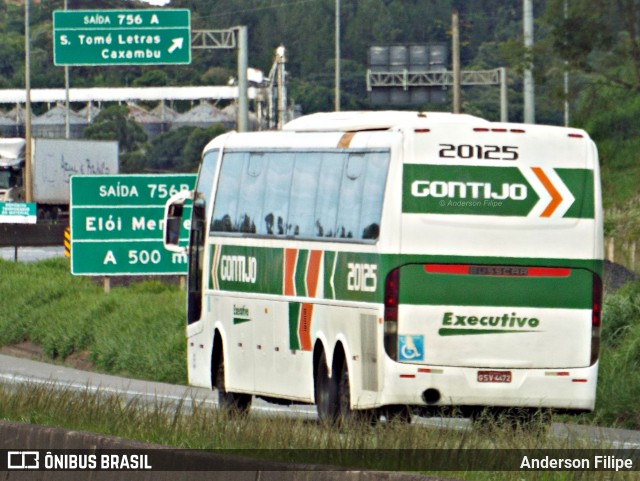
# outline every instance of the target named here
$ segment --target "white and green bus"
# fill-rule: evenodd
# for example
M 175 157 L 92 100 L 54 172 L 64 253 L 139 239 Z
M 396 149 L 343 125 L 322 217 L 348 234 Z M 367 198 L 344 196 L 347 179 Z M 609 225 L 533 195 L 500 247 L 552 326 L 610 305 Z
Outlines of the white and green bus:
M 597 150 L 588 135 L 580 129 L 490 122 L 468 115 L 387 111 L 311 114 L 288 123 L 282 131 L 223 134 L 206 145 L 195 191 L 176 195 L 166 205 L 165 242 L 168 249 L 189 252 L 187 323 L 189 383 L 218 389 L 221 404 L 247 411 L 253 395 L 275 402 L 316 404 L 320 419 L 332 421 L 360 412 L 396 415 L 455 407 L 463 412 L 485 407 L 550 408 L 566 411 L 586 411 L 594 409 L 598 366 L 603 259 L 602 209 Z M 188 197 L 193 200 L 189 247 L 176 244 L 182 206 Z

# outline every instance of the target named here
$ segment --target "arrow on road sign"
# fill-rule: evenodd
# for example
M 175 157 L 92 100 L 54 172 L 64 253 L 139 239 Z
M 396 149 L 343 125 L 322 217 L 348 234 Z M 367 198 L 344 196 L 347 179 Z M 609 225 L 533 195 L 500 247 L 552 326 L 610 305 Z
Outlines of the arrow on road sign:
M 183 45 L 184 38 L 180 37 L 181 38 L 174 38 L 172 41 L 172 45 L 168 48 L 168 53 L 173 53 L 177 48 L 182 49 Z

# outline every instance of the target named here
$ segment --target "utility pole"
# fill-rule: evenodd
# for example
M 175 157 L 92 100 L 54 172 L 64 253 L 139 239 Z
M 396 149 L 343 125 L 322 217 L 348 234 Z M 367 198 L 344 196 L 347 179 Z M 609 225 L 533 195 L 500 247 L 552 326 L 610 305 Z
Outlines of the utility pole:
M 285 55 L 286 50 L 285 50 L 284 46 L 279 46 L 276 51 L 277 59 L 277 71 L 276 75 L 277 91 L 278 104 L 277 113 L 277 128 L 281 129 L 286 122 L 287 114 L 287 103 L 286 80 L 285 64 L 286 60 Z
M 505 67 L 499 67 L 500 77 L 500 122 L 508 122 L 508 101 L 507 78 L 507 71 Z
M 25 198 L 26 202 L 32 202 L 33 198 L 32 191 L 32 167 L 31 162 L 32 156 L 31 133 L 31 96 L 30 73 L 30 20 L 29 16 L 30 0 L 26 0 L 25 3 L 25 91 L 26 95 L 25 106 L 25 167 L 24 174 Z
M 524 122 L 532 124 L 535 123 L 535 95 L 534 90 L 532 50 L 533 44 L 533 9 L 532 0 L 524 0 L 523 9 L 524 43 L 527 65 L 524 72 Z
M 238 108 L 237 127 L 239 132 L 245 132 L 249 130 L 248 125 L 248 80 L 247 76 L 248 62 L 248 30 L 247 26 L 239 26 L 236 28 L 238 40 L 238 91 Z
M 565 60 L 564 65 L 564 123 L 565 127 L 568 127 L 570 122 L 569 101 L 569 82 L 568 61 Z M 568 0 L 564 0 L 564 19 L 566 23 L 568 16 Z
M 248 28 L 245 26 L 238 26 L 230 29 L 220 30 L 192 30 L 192 48 L 207 49 L 230 49 L 237 48 L 238 90 L 237 128 L 239 132 L 248 131 L 248 95 L 247 91 L 248 83 L 247 73 L 248 63 Z
M 65 86 L 65 102 L 66 106 L 65 115 L 65 138 L 68 139 L 70 138 L 70 97 L 69 93 L 70 87 L 69 66 L 65 64 L 64 68 Z M 64 10 L 66 11 L 68 7 L 67 0 L 64 0 Z
M 340 0 L 335 0 L 335 84 L 334 103 L 334 107 L 335 111 L 341 111 L 340 98 Z
M 454 11 L 452 14 L 452 59 L 453 81 L 453 113 L 457 114 L 461 113 L 461 79 L 460 56 L 459 33 L 459 19 L 458 12 Z

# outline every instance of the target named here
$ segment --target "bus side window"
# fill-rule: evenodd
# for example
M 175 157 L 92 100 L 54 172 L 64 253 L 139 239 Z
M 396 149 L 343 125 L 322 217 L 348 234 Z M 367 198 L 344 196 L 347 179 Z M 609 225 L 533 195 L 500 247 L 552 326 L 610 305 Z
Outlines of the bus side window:
M 389 158 L 388 152 L 344 152 L 282 151 L 276 152 L 229 152 L 224 155 L 212 221 L 211 232 L 236 232 L 250 235 L 273 236 L 286 236 L 304 239 L 338 238 L 357 240 L 375 240 L 379 237 L 381 212 Z
M 237 224 L 239 232 L 251 234 L 256 234 L 257 230 L 262 214 L 262 201 L 264 196 L 265 186 L 264 163 L 265 165 L 265 154 L 251 152 L 244 160 L 244 164 L 240 181 L 240 189 L 238 193 L 238 207 L 237 211 L 238 215 Z
M 314 223 L 318 186 L 318 180 L 320 177 L 320 172 L 322 153 L 310 152 L 308 153 L 298 153 L 296 156 L 295 165 L 292 182 L 289 215 L 290 222 L 287 226 L 287 235 L 305 238 L 311 238 L 315 237 L 315 227 Z
M 295 157 L 295 153 L 283 152 L 272 152 L 264 155 L 268 160 L 268 166 L 264 175 L 265 180 L 265 184 L 263 200 L 261 204 L 263 208 L 260 225 L 257 233 L 262 235 L 267 234 L 268 227 L 272 229 L 272 235 L 281 236 L 286 234 L 286 224 L 289 218 L 290 196 L 291 186 Z M 268 226 L 268 219 L 274 221 L 272 225 Z
M 364 184 L 364 194 L 361 200 L 360 228 L 359 230 L 362 234 L 361 238 L 367 240 L 374 240 L 378 238 L 380 229 L 379 223 L 381 219 L 382 208 L 389 161 L 389 154 L 381 152 L 374 152 L 367 154 L 366 172 Z
M 364 153 L 354 153 L 349 155 L 342 180 L 339 197 L 338 226 L 338 237 L 350 239 L 359 236 L 360 232 L 360 220 L 362 200 L 365 181 L 365 175 L 363 175 L 366 168 Z
M 342 153 L 322 153 L 320 172 L 317 182 L 318 186 L 315 207 L 315 214 L 314 233 L 315 237 L 336 237 L 336 226 L 338 214 L 338 204 L 340 188 L 346 155 Z
M 219 232 L 235 232 L 239 229 L 236 223 L 238 207 L 239 194 L 241 187 L 241 176 L 245 158 L 247 154 L 243 153 L 229 152 L 224 155 L 222 162 L 211 225 L 211 230 Z

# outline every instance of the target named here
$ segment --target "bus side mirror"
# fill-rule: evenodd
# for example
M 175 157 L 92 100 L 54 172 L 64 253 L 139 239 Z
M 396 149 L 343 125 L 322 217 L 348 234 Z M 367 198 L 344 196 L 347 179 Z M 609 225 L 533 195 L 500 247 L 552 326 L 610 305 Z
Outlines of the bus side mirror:
M 165 204 L 163 232 L 163 241 L 165 249 L 178 253 L 186 253 L 186 247 L 179 245 L 179 239 L 182 223 L 182 217 L 185 201 L 193 198 L 193 192 L 184 190 L 178 192 L 169 198 Z

